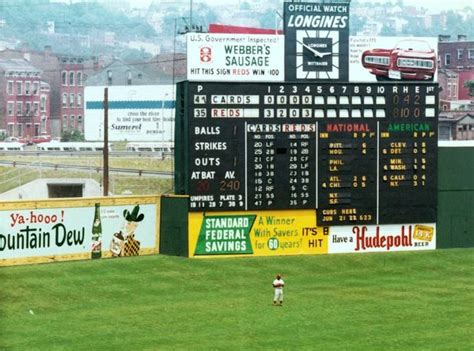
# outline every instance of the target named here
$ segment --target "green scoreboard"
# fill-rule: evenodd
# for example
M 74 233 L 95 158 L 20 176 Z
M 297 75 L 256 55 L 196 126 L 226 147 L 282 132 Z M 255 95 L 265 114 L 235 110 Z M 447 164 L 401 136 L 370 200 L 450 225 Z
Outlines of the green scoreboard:
M 381 224 L 436 222 L 438 85 L 430 83 L 323 83 L 319 84 L 297 83 L 219 83 L 186 81 L 178 84 L 176 107 L 175 193 L 190 195 L 190 211 L 223 211 L 316 209 L 318 225 Z

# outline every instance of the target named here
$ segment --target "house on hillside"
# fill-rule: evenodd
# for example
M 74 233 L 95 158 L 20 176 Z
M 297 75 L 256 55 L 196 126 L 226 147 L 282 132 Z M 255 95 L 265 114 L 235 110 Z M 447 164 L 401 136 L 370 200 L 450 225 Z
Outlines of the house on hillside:
M 439 118 L 439 123 L 438 127 L 439 133 L 439 140 L 474 140 L 474 112 L 441 112 Z
M 94 75 L 87 78 L 86 83 L 87 86 L 108 86 L 117 85 L 121 86 L 128 85 L 151 85 L 156 84 L 156 79 L 152 76 L 140 70 L 139 65 L 137 64 L 128 64 L 120 60 L 115 60 Z
M 32 65 L 25 59 L 0 59 L 0 128 L 6 130 L 8 136 L 18 137 L 26 142 L 32 138 L 41 134 L 49 134 L 51 130 L 50 117 L 50 85 L 42 80 L 42 71 Z
M 468 41 L 465 35 L 458 35 L 457 40 L 452 41 L 450 35 L 440 35 L 438 43 L 439 65 L 438 78 L 440 89 L 439 101 L 440 105 L 439 128 L 439 136 L 441 140 L 474 140 L 474 98 L 465 82 L 474 80 L 474 41 Z
M 88 74 L 92 74 L 100 69 L 101 63 L 100 59 L 96 57 L 86 57 L 58 54 L 53 52 L 51 46 L 46 46 L 43 51 L 30 50 L 27 46 L 23 46 L 21 49 L 17 50 L 8 49 L 0 52 L 0 59 L 19 59 L 27 61 L 28 63 L 42 71 L 42 80 L 49 85 L 50 93 L 48 102 L 50 105 L 50 113 L 48 117 L 48 122 L 50 126 L 48 131 L 54 137 L 60 136 L 63 131 L 72 130 L 77 130 L 83 132 L 83 121 L 84 109 L 83 105 L 84 83 L 85 79 Z

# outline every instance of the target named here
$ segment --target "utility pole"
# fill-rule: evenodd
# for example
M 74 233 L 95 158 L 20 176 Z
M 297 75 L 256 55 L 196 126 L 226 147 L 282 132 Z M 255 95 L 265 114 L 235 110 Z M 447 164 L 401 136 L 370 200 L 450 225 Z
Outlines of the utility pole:
M 104 92 L 104 135 L 103 158 L 103 196 L 108 196 L 109 190 L 109 161 L 108 138 L 108 87 L 105 87 Z

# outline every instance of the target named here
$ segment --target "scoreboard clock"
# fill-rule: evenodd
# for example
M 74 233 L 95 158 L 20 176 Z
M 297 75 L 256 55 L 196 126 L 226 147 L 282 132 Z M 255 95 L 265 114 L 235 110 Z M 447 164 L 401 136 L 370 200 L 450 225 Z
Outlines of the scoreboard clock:
M 284 11 L 285 31 L 285 81 L 349 81 L 349 3 L 330 4 L 308 3 L 285 3 Z
M 339 78 L 339 32 L 337 31 L 298 30 L 296 33 L 296 53 L 297 57 L 296 62 L 296 79 L 332 79 L 334 80 Z
M 437 114 L 438 98 L 437 85 L 432 83 L 322 83 L 318 84 L 296 83 L 240 83 L 182 82 L 178 84 L 176 115 L 175 193 L 190 195 L 190 211 L 262 210 L 316 209 L 318 225 L 421 223 L 436 223 L 437 190 Z

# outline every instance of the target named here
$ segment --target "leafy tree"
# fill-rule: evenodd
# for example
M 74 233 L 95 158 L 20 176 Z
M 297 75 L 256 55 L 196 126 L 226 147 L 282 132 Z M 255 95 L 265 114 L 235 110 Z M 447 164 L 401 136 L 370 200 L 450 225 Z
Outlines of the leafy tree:
M 469 96 L 474 97 L 474 80 L 467 80 L 466 82 L 465 80 L 464 87 L 465 87 L 469 88 Z
M 63 131 L 62 135 L 61 136 L 61 141 L 66 142 L 78 142 L 85 141 L 85 139 L 84 134 L 77 130 L 73 130 L 71 131 Z

